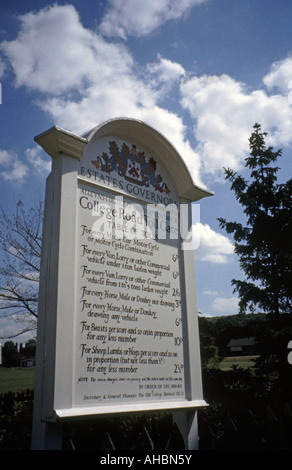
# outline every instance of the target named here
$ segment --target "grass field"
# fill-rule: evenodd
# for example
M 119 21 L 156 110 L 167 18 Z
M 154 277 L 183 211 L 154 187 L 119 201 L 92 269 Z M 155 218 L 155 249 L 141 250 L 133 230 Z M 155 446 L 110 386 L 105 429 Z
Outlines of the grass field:
M 12 368 L 0 367 L 0 393 L 5 393 L 9 391 L 15 392 L 19 391 L 23 391 L 27 389 L 34 389 L 34 379 L 35 369 L 34 367 L 22 368 Z
M 243 368 L 253 367 L 254 365 L 254 360 L 259 356 L 229 356 L 231 357 L 226 357 L 221 361 L 220 362 L 219 368 L 222 370 L 231 370 L 233 365 L 238 365 L 236 366 Z

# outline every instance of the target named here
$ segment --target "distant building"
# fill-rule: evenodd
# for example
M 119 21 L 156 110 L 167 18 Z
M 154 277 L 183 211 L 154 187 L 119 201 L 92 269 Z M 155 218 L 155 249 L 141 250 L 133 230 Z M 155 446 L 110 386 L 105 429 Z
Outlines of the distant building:
M 259 354 L 257 343 L 254 337 L 250 337 L 246 338 L 247 337 L 243 338 L 231 339 L 227 345 L 227 355 L 235 356 L 238 355 L 254 355 Z
M 25 358 L 20 361 L 20 367 L 34 367 L 35 365 L 35 358 Z

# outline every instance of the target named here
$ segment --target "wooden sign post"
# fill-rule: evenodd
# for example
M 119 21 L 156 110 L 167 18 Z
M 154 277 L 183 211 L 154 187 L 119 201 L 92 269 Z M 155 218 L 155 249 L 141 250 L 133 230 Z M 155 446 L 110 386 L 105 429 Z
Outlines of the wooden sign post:
M 183 160 L 171 144 L 158 132 L 144 123 L 130 119 L 112 119 L 81 137 L 55 127 L 34 138 L 52 158 L 52 170 L 47 180 L 40 288 L 34 418 L 32 448 L 37 449 L 61 448 L 61 423 L 67 418 L 161 410 L 172 410 L 184 436 L 187 450 L 197 448 L 196 410 L 207 404 L 203 400 L 194 271 L 194 249 L 192 237 L 191 203 L 212 194 L 196 186 Z

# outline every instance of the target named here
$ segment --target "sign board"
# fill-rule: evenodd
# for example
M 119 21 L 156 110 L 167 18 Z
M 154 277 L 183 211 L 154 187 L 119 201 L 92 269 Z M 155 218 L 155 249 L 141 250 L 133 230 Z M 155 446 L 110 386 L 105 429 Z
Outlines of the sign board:
M 53 159 L 52 171 L 48 178 L 47 187 L 42 261 L 38 341 L 38 364 L 41 401 L 41 419 L 46 422 L 68 417 L 163 409 L 178 410 L 205 406 L 202 394 L 195 286 L 193 242 L 191 238 L 191 203 L 211 194 L 195 185 L 185 164 L 172 145 L 158 132 L 142 122 L 130 119 L 113 119 L 81 137 L 55 127 L 37 137 L 37 141 Z

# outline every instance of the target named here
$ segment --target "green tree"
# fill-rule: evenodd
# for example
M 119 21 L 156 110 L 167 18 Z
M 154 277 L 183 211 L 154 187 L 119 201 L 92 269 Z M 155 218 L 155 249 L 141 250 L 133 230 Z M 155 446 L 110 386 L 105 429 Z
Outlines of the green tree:
M 219 368 L 219 363 L 218 348 L 215 343 L 215 333 L 214 324 L 206 318 L 202 317 L 199 317 L 200 344 L 201 360 L 202 366 L 204 369 L 213 368 Z
M 4 345 L 2 350 L 3 358 L 3 364 L 6 366 L 13 367 L 17 367 L 19 364 L 20 359 L 17 344 L 12 341 L 6 341 Z
M 253 313 L 257 306 L 264 312 L 276 314 L 283 312 L 291 313 L 292 309 L 292 219 L 291 215 L 292 203 L 292 178 L 282 185 L 277 182 L 277 175 L 279 167 L 274 164 L 282 154 L 281 150 L 274 151 L 272 147 L 267 147 L 265 141 L 267 133 L 261 131 L 260 124 L 255 124 L 254 131 L 249 139 L 250 149 L 250 155 L 246 160 L 245 166 L 250 172 L 250 179 L 247 180 L 229 168 L 224 170 L 226 179 L 231 182 L 231 188 L 242 207 L 247 219 L 246 227 L 237 222 L 228 222 L 224 219 L 218 218 L 220 227 L 233 234 L 235 251 L 239 258 L 240 265 L 246 276 L 245 280 L 231 280 L 239 297 L 240 313 L 246 313 L 248 308 Z
M 25 344 L 20 350 L 21 353 L 27 356 L 35 356 L 36 352 L 36 339 L 29 339 Z

